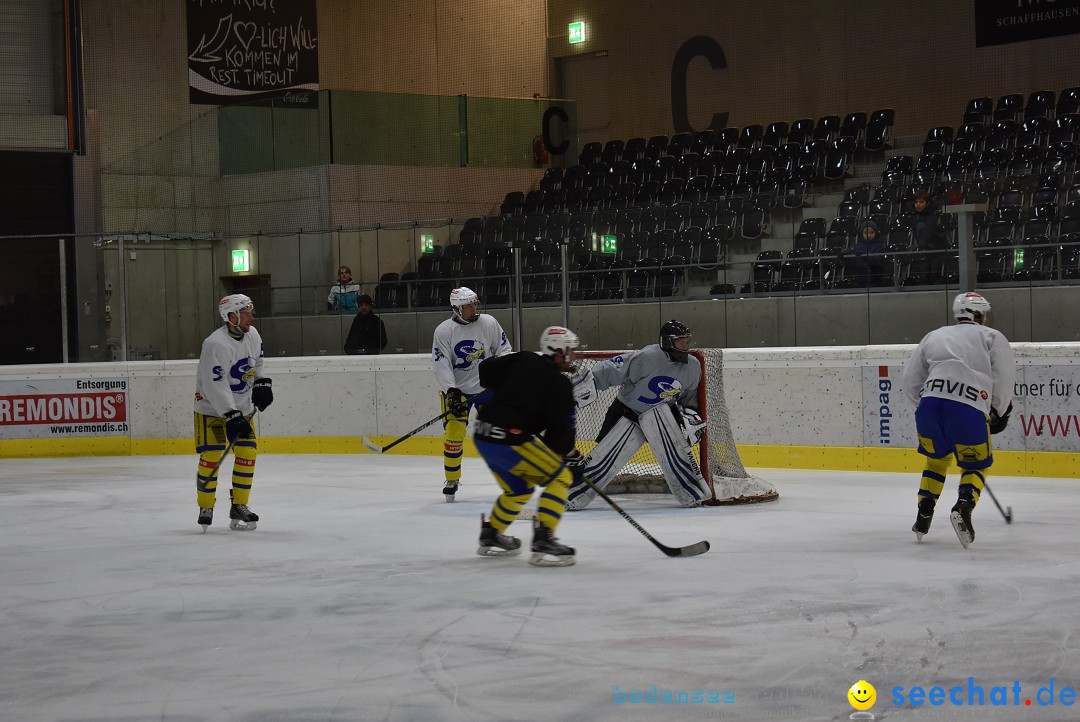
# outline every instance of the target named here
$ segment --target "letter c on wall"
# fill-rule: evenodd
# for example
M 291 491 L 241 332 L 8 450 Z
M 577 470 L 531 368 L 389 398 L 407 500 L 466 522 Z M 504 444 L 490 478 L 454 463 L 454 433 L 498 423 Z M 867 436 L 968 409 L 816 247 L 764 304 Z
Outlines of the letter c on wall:
M 715 40 L 707 36 L 696 36 L 687 40 L 676 53 L 672 62 L 671 77 L 671 101 L 673 126 L 677 132 L 695 132 L 689 121 L 688 110 L 686 76 L 690 62 L 696 57 L 703 56 L 709 61 L 713 70 L 727 68 L 726 58 L 722 48 Z M 714 113 L 712 120 L 708 127 L 714 130 L 721 130 L 727 126 L 728 112 L 723 113 Z
M 562 107 L 553 105 L 546 110 L 542 117 L 542 136 L 544 145 L 552 155 L 561 155 L 566 152 L 569 144 L 568 140 L 564 139 L 557 147 L 553 145 L 549 128 L 552 117 L 556 117 L 564 123 L 568 123 L 569 119 L 568 115 Z

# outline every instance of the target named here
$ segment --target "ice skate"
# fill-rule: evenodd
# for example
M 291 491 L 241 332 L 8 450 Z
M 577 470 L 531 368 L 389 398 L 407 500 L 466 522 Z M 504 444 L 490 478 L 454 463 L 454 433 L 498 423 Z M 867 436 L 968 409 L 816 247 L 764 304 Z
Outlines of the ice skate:
M 207 529 L 212 524 L 213 518 L 213 508 L 200 508 L 199 510 L 198 523 L 202 528 L 203 533 L 206 533 Z
M 912 527 L 912 531 L 916 534 L 917 541 L 921 541 L 924 535 L 928 533 L 932 520 L 936 501 L 928 498 L 924 498 L 920 500 L 916 520 Z
M 246 505 L 240 504 L 232 504 L 230 511 L 230 529 L 247 531 L 256 529 L 259 516 L 251 511 Z
M 455 499 L 455 495 L 460 482 L 447 480 L 444 485 L 443 492 L 446 503 L 452 503 Z
M 477 554 L 483 556 L 514 556 L 520 554 L 521 541 L 515 537 L 498 533 L 482 514 L 482 521 Z
M 950 516 L 951 523 L 963 547 L 967 548 L 974 539 L 975 535 L 971 519 L 971 513 L 976 503 L 970 498 L 960 497 L 952 509 Z
M 532 553 L 529 563 L 534 566 L 569 566 L 575 564 L 575 550 L 559 542 L 552 532 L 537 519 L 533 521 L 534 533 L 531 549 Z

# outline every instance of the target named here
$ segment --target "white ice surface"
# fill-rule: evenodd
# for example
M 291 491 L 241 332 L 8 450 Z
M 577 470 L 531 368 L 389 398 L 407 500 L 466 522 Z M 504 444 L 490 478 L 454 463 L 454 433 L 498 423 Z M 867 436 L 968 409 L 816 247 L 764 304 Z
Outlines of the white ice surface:
M 475 556 L 479 519 L 498 492 L 481 461 L 467 458 L 458 503 L 442 503 L 441 459 L 412 457 L 262 455 L 250 505 L 263 518 L 255 532 L 229 531 L 224 490 L 209 534 L 196 525 L 194 456 L 0 460 L 0 719 L 96 722 L 230 720 L 846 720 L 853 711 L 845 696 L 852 683 L 865 678 L 879 691 L 872 712 L 880 719 L 1080 720 L 1080 705 L 1022 706 L 1042 686 L 1080 688 L 1080 561 L 1077 554 L 1077 481 L 989 477 L 1000 502 L 1014 507 L 1016 522 L 1007 526 L 987 495 L 975 512 L 976 541 L 962 550 L 946 517 L 957 487 L 953 474 L 930 535 L 919 545 L 909 529 L 915 514 L 916 475 L 754 470 L 780 488 L 781 501 L 757 506 L 681 510 L 667 496 L 617 498 L 659 540 L 673 547 L 707 539 L 713 550 L 692 559 L 668 559 L 599 499 L 586 511 L 568 514 L 557 535 L 579 551 L 575 567 L 536 569 L 521 557 L 496 559 Z M 994 686 L 1022 685 L 1021 706 L 894 706 L 891 688 L 967 686 L 969 676 L 989 695 Z M 649 690 L 729 690 L 734 702 L 712 704 L 615 704 L 613 690 Z M 528 544 L 530 529 L 519 521 L 510 528 Z

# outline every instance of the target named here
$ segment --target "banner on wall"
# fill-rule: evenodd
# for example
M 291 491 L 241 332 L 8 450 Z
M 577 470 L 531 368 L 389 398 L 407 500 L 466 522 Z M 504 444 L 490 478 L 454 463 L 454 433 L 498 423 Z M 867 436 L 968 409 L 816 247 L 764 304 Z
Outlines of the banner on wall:
M 1080 0 L 977 0 L 973 5 L 975 15 L 976 47 L 980 47 L 1080 33 Z
M 17 381 L 0 381 L 0 439 L 59 438 L 113 436 L 128 435 L 128 381 L 124 378 L 75 378 L 36 380 L 32 383 Z
M 1017 367 L 1013 409 L 1007 429 L 992 438 L 995 449 L 1028 451 L 1080 452 L 1080 366 L 1021 366 Z M 863 367 L 864 445 L 869 448 L 916 448 L 914 407 L 901 390 L 900 381 L 903 365 Z
M 187 0 L 186 11 L 190 103 L 200 104 L 233 104 L 283 95 L 287 91 L 319 90 L 316 0 Z M 294 99 L 304 96 L 293 92 Z M 303 104 L 310 108 L 310 100 Z

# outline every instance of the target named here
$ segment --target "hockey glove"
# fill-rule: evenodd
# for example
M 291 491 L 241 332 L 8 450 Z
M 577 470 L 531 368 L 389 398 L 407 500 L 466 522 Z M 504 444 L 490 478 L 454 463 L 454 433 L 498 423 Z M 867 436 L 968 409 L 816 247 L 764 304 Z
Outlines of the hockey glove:
M 468 416 L 468 403 L 465 395 L 457 388 L 451 387 L 445 394 L 446 409 L 453 415 L 457 417 Z
M 259 411 L 264 411 L 273 403 L 272 380 L 269 378 L 259 378 L 254 383 L 252 393 L 252 402 Z
M 573 392 L 576 403 L 579 408 L 584 408 L 590 405 L 596 400 L 597 394 L 594 377 L 591 371 L 587 370 L 584 373 L 574 376 L 571 380 L 573 384 Z
M 685 407 L 681 407 L 682 421 L 684 431 L 691 446 L 698 444 L 705 434 L 707 427 L 706 421 L 702 419 L 698 412 L 693 409 Z
M 586 458 L 579 450 L 575 449 L 564 456 L 564 463 L 572 475 L 575 485 L 580 484 L 586 461 Z
M 226 437 L 230 443 L 235 442 L 237 438 L 253 436 L 254 433 L 249 420 L 238 410 L 230 410 L 224 415 L 225 420 Z
M 999 415 L 995 409 L 991 409 L 989 420 L 989 429 L 991 434 L 997 434 L 1006 429 L 1012 409 L 1011 402 L 1003 415 Z

